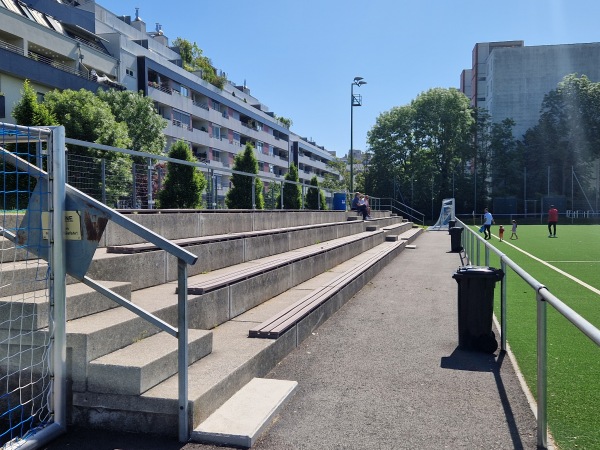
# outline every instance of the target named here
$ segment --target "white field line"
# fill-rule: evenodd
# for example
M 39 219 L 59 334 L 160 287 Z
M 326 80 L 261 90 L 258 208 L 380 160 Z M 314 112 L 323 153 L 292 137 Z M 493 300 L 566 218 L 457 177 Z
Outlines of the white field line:
M 549 263 L 600 263 L 600 261 L 546 261 Z
M 574 281 L 580 285 L 599 295 L 600 295 L 600 290 L 582 281 L 568 273 L 563 271 L 562 270 L 535 256 L 504 240 L 503 242 L 524 254 L 537 261 L 557 272 L 566 277 Z

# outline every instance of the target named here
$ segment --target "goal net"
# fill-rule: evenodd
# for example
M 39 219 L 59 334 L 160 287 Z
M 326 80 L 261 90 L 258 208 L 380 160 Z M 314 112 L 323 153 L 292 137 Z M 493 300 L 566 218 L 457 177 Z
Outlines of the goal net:
M 455 207 L 454 198 L 443 199 L 439 217 L 436 223 L 432 226 L 427 229 L 432 231 L 441 230 L 447 230 L 449 227 L 449 222 L 455 220 Z
M 53 326 L 51 312 L 52 279 L 49 264 L 36 255 L 50 252 L 50 239 L 42 240 L 37 244 L 48 248 L 32 248 L 25 237 L 32 233 L 49 233 L 49 229 L 41 230 L 40 224 L 28 219 L 41 215 L 42 211 L 32 211 L 49 204 L 48 183 L 40 182 L 38 173 L 28 172 L 27 167 L 47 167 L 48 139 L 49 131 L 19 127 L 0 123 L 0 176 L 2 183 L 0 218 L 0 449 L 31 448 L 30 438 L 53 422 L 54 409 L 52 405 L 53 384 L 52 357 Z M 15 157 L 30 164 L 17 168 Z M 45 199 L 34 201 L 34 195 Z

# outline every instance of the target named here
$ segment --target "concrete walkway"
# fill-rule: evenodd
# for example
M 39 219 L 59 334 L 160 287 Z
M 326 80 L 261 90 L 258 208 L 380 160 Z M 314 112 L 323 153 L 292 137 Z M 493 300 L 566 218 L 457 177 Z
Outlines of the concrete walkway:
M 415 241 L 416 249 L 406 250 L 382 271 L 361 291 L 270 373 L 269 378 L 296 380 L 299 384 L 296 393 L 273 424 L 253 448 L 258 450 L 397 449 L 536 449 L 536 421 L 508 358 L 502 354 L 489 355 L 457 350 L 457 285 L 451 276 L 461 263 L 458 254 L 450 253 L 450 237 L 446 231 L 425 232 Z M 46 448 L 56 450 L 72 449 L 171 450 L 209 450 L 217 447 L 194 444 L 181 445 L 168 439 L 80 430 L 75 430 Z

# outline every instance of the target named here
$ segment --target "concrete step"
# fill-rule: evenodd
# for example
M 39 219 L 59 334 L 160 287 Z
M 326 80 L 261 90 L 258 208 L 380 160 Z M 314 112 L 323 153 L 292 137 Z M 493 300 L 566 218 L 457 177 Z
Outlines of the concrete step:
M 125 308 L 120 307 L 67 322 L 67 345 L 69 349 L 70 365 L 74 391 L 85 391 L 89 362 L 158 333 L 160 329 Z M 136 291 L 132 293 L 132 301 L 145 310 L 158 316 L 172 325 L 176 324 L 176 320 L 166 321 L 165 317 L 176 317 L 177 297 L 174 293 L 175 286 L 171 284 L 156 286 L 153 290 Z
M 256 440 L 271 422 L 278 412 L 292 395 L 298 384 L 296 381 L 254 378 L 233 396 L 191 433 L 191 441 L 195 442 L 249 448 L 253 446 Z
M 299 344 L 298 333 L 286 333 L 276 340 L 248 339 L 249 329 L 259 324 L 277 312 L 294 303 L 312 290 L 320 288 L 341 273 L 356 265 L 361 258 L 370 256 L 368 250 L 324 272 L 268 300 L 213 329 L 213 352 L 189 366 L 189 400 L 191 404 L 191 423 L 195 427 L 205 420 L 253 378 L 263 377 L 292 350 Z M 138 396 L 90 392 L 75 392 L 73 398 L 73 416 L 75 423 L 125 431 L 151 430 L 157 433 L 169 435 L 176 433 L 178 416 L 178 376 L 174 375 Z M 373 270 L 357 279 L 350 281 L 348 285 L 332 303 L 325 306 L 319 314 L 319 319 L 306 324 L 303 337 L 313 331 L 357 292 L 377 271 Z M 138 411 L 145 411 L 142 416 Z
M 89 362 L 87 389 L 93 392 L 132 395 L 139 395 L 178 372 L 178 366 L 177 339 L 165 332 L 161 332 Z M 212 352 L 212 335 L 211 331 L 190 329 L 188 338 L 188 356 L 190 364 L 196 362 Z
M 49 314 L 49 302 L 47 297 L 48 293 L 46 289 L 42 289 L 25 293 L 19 296 L 0 298 L 0 311 L 7 311 L 2 316 L 8 321 L 0 320 L 0 329 L 6 328 L 28 330 L 38 330 L 48 326 Z M 116 303 L 82 283 L 66 285 L 66 310 L 67 320 L 72 320 L 109 309 L 117 307 Z M 100 283 L 127 299 L 131 297 L 131 285 L 127 282 L 101 281 Z M 18 308 L 13 306 L 18 304 Z

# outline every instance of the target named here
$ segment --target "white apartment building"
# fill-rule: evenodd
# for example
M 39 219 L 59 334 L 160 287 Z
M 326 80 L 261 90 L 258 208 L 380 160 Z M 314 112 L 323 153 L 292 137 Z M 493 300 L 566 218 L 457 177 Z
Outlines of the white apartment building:
M 23 81 L 28 78 L 40 95 L 51 89 L 88 89 L 93 91 L 111 86 L 140 91 L 154 100 L 157 110 L 169 122 L 165 132 L 168 148 L 178 140 L 186 141 L 199 159 L 213 167 L 222 193 L 229 187 L 229 175 L 221 169 L 231 167 L 235 156 L 249 142 L 254 146 L 261 174 L 277 178 L 286 174 L 291 161 L 298 166 L 301 182 L 308 184 L 314 175 L 322 182 L 325 173 L 330 172 L 326 162 L 336 156 L 314 142 L 290 131 L 268 108 L 252 95 L 247 87 L 228 82 L 220 89 L 202 80 L 199 73 L 192 73 L 182 69 L 180 55 L 169 46 L 169 41 L 158 25 L 150 32 L 136 10 L 136 16 L 117 16 L 94 1 L 42 0 L 28 2 L 29 6 L 16 0 L 0 0 L 0 89 L 4 94 L 5 111 L 0 110 L 0 121 L 11 122 L 12 105 L 19 100 Z M 93 80 L 105 80 L 102 84 Z
M 506 118 L 511 118 L 517 123 L 513 130 L 515 138 L 520 139 L 527 130 L 537 124 L 544 95 L 556 88 L 565 75 L 574 73 L 585 75 L 593 82 L 600 82 L 600 43 L 563 44 L 557 45 L 525 46 L 524 41 L 504 41 L 476 43 L 472 53 L 472 68 L 463 70 L 460 79 L 460 90 L 471 99 L 472 106 L 486 109 L 491 116 L 493 122 L 500 122 Z

